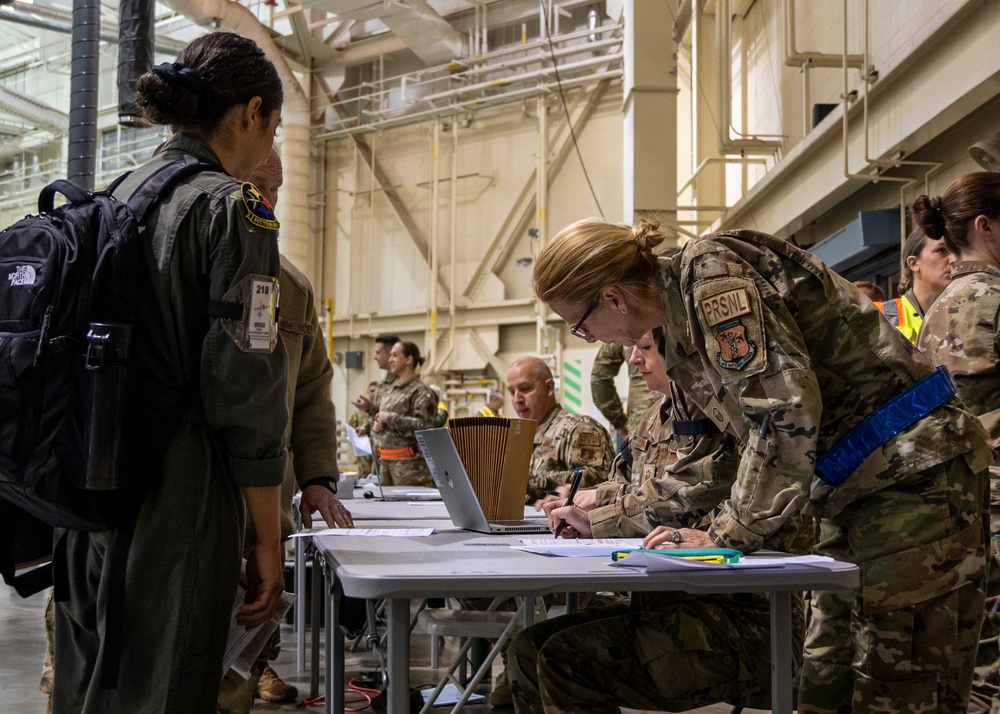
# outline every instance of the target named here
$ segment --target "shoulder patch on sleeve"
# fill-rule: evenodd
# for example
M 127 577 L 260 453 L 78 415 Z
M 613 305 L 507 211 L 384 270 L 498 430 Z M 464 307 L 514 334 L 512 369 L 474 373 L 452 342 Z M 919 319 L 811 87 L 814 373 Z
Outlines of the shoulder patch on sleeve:
M 694 286 L 694 295 L 708 354 L 713 359 L 725 378 L 739 379 L 762 370 L 766 363 L 766 347 L 760 297 L 751 279 L 732 277 L 705 281 Z
M 275 217 L 274 211 L 257 187 L 249 182 L 243 182 L 240 189 L 240 196 L 245 210 L 244 219 L 252 226 L 267 230 L 278 230 L 279 224 Z

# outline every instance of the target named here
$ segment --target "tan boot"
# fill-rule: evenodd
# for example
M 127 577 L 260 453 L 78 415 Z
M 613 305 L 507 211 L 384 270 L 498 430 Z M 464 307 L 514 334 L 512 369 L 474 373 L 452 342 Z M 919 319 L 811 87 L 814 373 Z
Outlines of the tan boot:
M 270 666 L 264 668 L 259 681 L 257 691 L 257 696 L 266 701 L 273 702 L 281 702 L 294 700 L 298 694 L 297 688 L 284 682 Z

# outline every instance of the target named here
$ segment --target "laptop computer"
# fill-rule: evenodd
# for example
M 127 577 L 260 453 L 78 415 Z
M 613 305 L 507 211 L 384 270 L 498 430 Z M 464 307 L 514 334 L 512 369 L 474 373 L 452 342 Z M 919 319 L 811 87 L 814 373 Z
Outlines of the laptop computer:
M 415 435 L 453 524 L 462 529 L 491 534 L 550 533 L 546 519 L 488 520 L 476 495 L 468 474 L 447 427 L 416 431 Z M 526 490 L 527 473 L 521 490 Z

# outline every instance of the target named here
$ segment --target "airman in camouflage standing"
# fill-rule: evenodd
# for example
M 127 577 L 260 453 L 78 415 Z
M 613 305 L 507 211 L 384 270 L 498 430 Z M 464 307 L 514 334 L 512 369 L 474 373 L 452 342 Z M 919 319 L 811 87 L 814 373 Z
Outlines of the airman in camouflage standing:
M 369 435 L 371 443 L 374 444 L 370 432 L 372 420 L 372 416 L 366 411 L 358 409 L 348 418 L 348 422 L 357 432 L 360 436 Z M 370 456 L 356 456 L 356 465 L 357 471 L 360 476 L 376 473 L 373 469 L 373 458 Z M 373 381 L 368 384 L 367 397 L 370 403 L 375 403 L 377 398 L 377 393 L 379 382 Z
M 556 401 L 553 376 L 547 365 L 539 358 L 525 357 L 515 361 L 508 370 L 506 379 L 513 406 L 519 418 L 537 420 L 532 456 L 529 467 L 527 502 L 532 503 L 545 497 L 572 479 L 572 470 L 578 467 L 583 469 L 581 486 L 591 486 L 606 480 L 614 455 L 607 431 L 593 418 L 564 410 Z
M 602 344 L 599 349 L 592 368 L 591 377 L 591 391 L 594 404 L 623 440 L 634 434 L 638 424 L 653 404 L 659 401 L 661 395 L 648 389 L 642 376 L 629 360 L 631 349 L 620 345 Z M 627 364 L 629 383 L 627 416 L 615 385 L 615 379 L 623 363 Z
M 590 219 L 568 226 L 541 251 L 534 265 L 535 292 L 585 340 L 629 343 L 653 328 L 668 376 L 695 405 L 745 444 L 735 484 L 706 532 L 682 528 L 679 536 L 689 547 L 722 546 L 754 553 L 796 513 L 819 517 L 827 535 L 815 551 L 860 565 L 863 581 L 848 613 L 830 612 L 819 597 L 812 620 L 827 632 L 826 619 L 851 633 L 820 656 L 805 657 L 801 674 L 798 711 L 964 712 L 970 687 L 984 599 L 988 534 L 983 515 L 987 499 L 987 466 L 993 461 L 982 425 L 959 405 L 946 372 L 936 370 L 853 286 L 805 251 L 775 237 L 750 231 L 718 233 L 692 240 L 677 255 L 656 257 L 651 249 L 663 240 L 657 224 L 644 221 L 634 227 Z
M 372 419 L 379 410 L 382 395 L 397 381 L 398 377 L 389 370 L 389 357 L 391 348 L 399 341 L 398 336 L 391 334 L 383 334 L 376 337 L 373 358 L 379 369 L 386 370 L 386 374 L 378 384 L 374 399 L 364 395 L 360 396 L 354 400 L 353 405 L 360 411 L 366 412 Z M 373 473 L 380 473 L 380 466 L 377 451 L 379 437 L 373 433 L 370 437 L 373 455 Z
M 415 371 L 424 361 L 416 345 L 410 342 L 397 342 L 391 349 L 388 362 L 390 370 L 398 378 L 379 397 L 379 410 L 373 418 L 372 431 L 378 435 L 378 454 L 380 461 L 379 483 L 383 486 L 434 486 L 433 479 L 425 461 L 419 451 L 414 434 L 416 430 L 434 427 L 437 398 Z
M 957 386 L 959 396 L 967 407 L 984 425 L 995 453 L 1000 453 L 1000 286 L 1000 256 L 995 245 L 997 219 L 987 217 L 1000 215 L 1000 174 L 978 173 L 956 179 L 941 198 L 920 197 L 914 204 L 914 217 L 924 224 L 924 230 L 930 238 L 943 237 L 948 249 L 959 257 L 952 267 L 952 280 L 927 312 L 917 343 L 935 362 L 948 368 Z M 985 619 L 980 637 L 969 710 L 997 714 L 1000 710 L 1000 564 L 1000 461 L 991 466 L 990 509 L 992 556 L 986 594 Z

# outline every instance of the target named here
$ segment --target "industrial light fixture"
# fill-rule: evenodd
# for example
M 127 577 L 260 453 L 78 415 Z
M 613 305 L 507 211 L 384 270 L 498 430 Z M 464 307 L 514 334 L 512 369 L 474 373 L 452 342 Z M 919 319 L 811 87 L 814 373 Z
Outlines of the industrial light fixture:
M 980 166 L 987 171 L 1000 172 L 1000 132 L 998 132 L 991 137 L 976 143 L 969 147 L 968 152 L 971 158 Z

